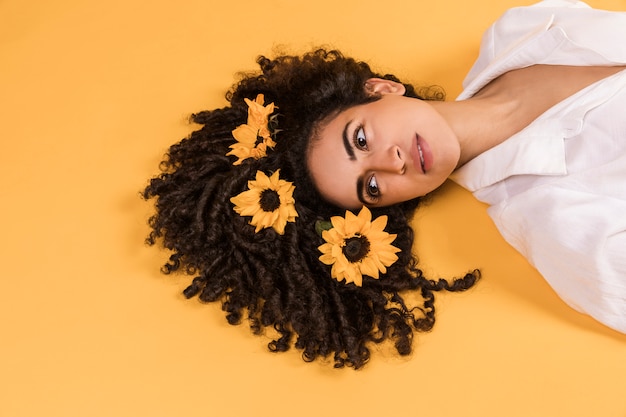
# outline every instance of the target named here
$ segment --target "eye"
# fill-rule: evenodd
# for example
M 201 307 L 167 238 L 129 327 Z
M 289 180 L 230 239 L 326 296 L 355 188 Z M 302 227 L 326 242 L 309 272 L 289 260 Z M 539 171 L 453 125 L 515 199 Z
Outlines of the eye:
M 360 126 L 355 130 L 354 135 L 353 141 L 355 148 L 356 148 L 360 150 L 368 150 L 367 141 L 364 130 L 362 126 Z
M 380 196 L 380 192 L 375 176 L 372 175 L 369 179 L 366 186 L 366 192 L 369 197 L 373 200 L 376 201 Z

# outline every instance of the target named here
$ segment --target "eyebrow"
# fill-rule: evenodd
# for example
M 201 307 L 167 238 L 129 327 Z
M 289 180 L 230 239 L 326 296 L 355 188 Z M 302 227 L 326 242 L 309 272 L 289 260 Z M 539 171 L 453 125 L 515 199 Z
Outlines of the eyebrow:
M 354 161 L 356 158 L 349 139 L 348 136 L 348 129 L 352 121 L 351 119 L 345 126 L 343 130 L 342 136 L 343 142 L 344 147 L 348 156 L 351 161 Z
M 352 121 L 351 119 L 345 126 L 342 133 L 342 138 L 344 147 L 347 154 L 350 160 L 352 161 L 356 160 L 355 154 L 348 137 L 348 131 Z M 358 200 L 364 205 L 368 204 L 365 199 L 364 192 L 364 180 L 362 175 L 357 178 L 356 187 L 356 192 Z

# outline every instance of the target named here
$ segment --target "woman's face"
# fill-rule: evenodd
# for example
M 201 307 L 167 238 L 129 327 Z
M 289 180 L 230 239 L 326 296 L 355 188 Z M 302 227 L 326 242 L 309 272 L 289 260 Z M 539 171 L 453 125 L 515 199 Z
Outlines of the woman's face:
M 382 95 L 379 100 L 347 109 L 324 123 L 311 141 L 307 157 L 308 168 L 313 181 L 321 195 L 329 202 L 344 208 L 353 209 L 363 206 L 387 206 L 425 195 L 440 186 L 458 165 L 460 154 L 460 147 L 456 136 L 444 118 L 427 102 L 403 96 L 404 87 L 400 84 L 385 80 L 372 79 L 365 85 L 369 92 Z

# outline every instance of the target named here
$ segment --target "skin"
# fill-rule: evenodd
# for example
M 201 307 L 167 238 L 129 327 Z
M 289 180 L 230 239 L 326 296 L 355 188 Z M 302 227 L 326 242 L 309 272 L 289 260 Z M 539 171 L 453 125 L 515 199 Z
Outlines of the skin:
M 316 183 L 324 192 L 324 197 L 333 203 L 346 208 L 357 208 L 363 206 L 388 205 L 414 198 L 440 186 L 457 166 L 460 155 L 460 146 L 456 136 L 448 124 L 434 108 L 426 102 L 403 96 L 405 87 L 395 82 L 372 78 L 365 86 L 371 94 L 378 94 L 382 97 L 374 102 L 350 108 L 340 113 L 326 124 L 320 131 L 319 139 L 312 141 L 309 151 L 309 168 Z
M 311 139 L 307 156 L 308 169 L 319 192 L 329 202 L 346 209 L 356 209 L 364 206 L 387 206 L 425 195 L 439 187 L 455 169 L 521 130 L 552 106 L 590 84 L 624 69 L 624 67 L 580 67 L 535 65 L 527 68 L 511 71 L 497 78 L 468 100 L 451 102 L 428 102 L 403 96 L 405 91 L 402 84 L 375 78 L 368 80 L 364 87 L 369 94 L 380 96 L 379 100 L 347 109 L 321 123 L 316 136 Z

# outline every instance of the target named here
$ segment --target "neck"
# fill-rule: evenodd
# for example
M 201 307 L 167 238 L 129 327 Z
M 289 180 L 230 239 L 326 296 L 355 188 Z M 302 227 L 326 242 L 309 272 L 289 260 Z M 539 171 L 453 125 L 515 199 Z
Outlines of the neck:
M 432 102 L 433 107 L 437 110 L 448 123 L 458 138 L 461 151 L 459 162 L 457 168 L 489 149 L 504 141 L 519 129 L 511 122 L 515 120 L 513 116 L 518 106 L 515 100 L 506 100 L 496 96 L 475 97 L 464 101 L 442 102 Z
M 507 139 L 527 126 L 549 108 L 594 82 L 623 70 L 625 66 L 609 67 L 586 67 L 535 65 L 530 67 L 509 71 L 492 81 L 471 98 L 463 101 L 447 102 L 431 102 L 433 106 L 447 121 L 457 136 L 461 147 L 461 153 L 458 167 Z

